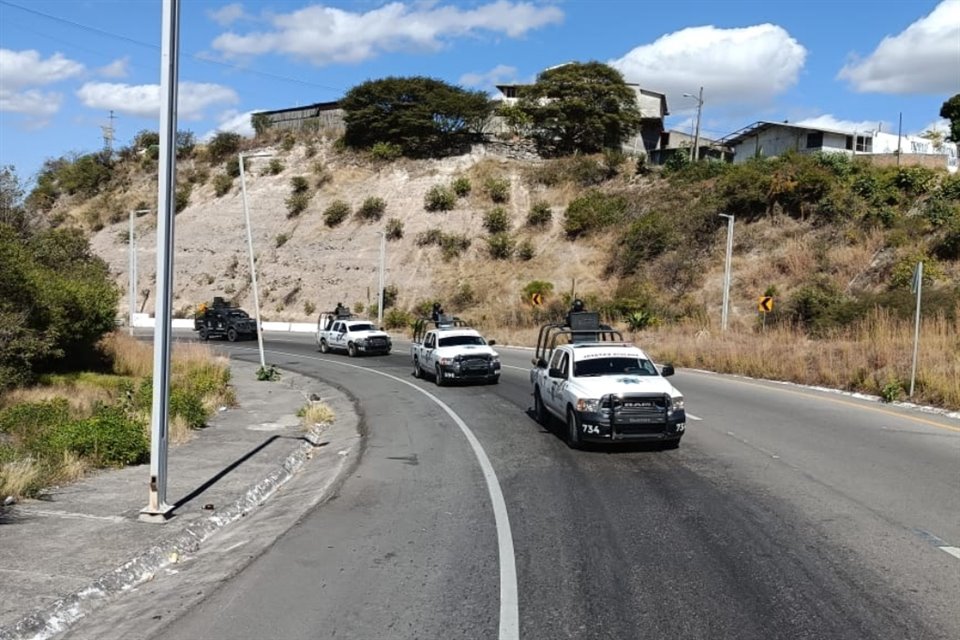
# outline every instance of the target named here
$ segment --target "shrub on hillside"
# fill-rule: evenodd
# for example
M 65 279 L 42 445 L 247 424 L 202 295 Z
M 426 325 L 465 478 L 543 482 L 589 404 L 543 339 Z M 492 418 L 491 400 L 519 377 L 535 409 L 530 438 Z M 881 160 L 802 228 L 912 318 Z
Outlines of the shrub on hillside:
M 282 161 L 276 158 L 272 158 L 263 172 L 263 175 L 278 175 L 284 171 L 285 166 Z
M 523 295 L 524 299 L 528 300 L 532 298 L 534 294 L 539 294 L 545 298 L 549 297 L 555 288 L 552 282 L 540 280 L 533 280 L 526 284 L 523 289 Z
M 483 224 L 485 229 L 491 234 L 495 234 L 508 231 L 510 227 L 510 220 L 509 215 L 505 208 L 498 206 L 489 211 L 485 214 Z
M 572 201 L 565 212 L 564 229 L 567 236 L 572 239 L 596 231 L 609 227 L 620 222 L 624 219 L 627 208 L 627 201 L 624 196 L 609 194 L 596 190 L 591 190 Z
M 440 243 L 443 259 L 450 260 L 461 255 L 471 246 L 471 242 L 470 238 L 462 234 L 442 234 Z
M 484 184 L 484 190 L 492 201 L 496 203 L 505 203 L 509 201 L 510 193 L 510 184 L 509 180 L 501 178 L 495 178 L 491 177 L 486 180 Z
M 516 252 L 516 257 L 523 261 L 530 261 L 535 255 L 535 250 L 532 241 L 529 239 L 525 239 L 517 245 Z
M 403 222 L 397 218 L 392 218 L 387 221 L 385 232 L 387 240 L 400 240 L 403 236 Z
M 552 211 L 549 205 L 543 201 L 537 201 L 532 205 L 527 217 L 526 222 L 527 226 L 534 227 L 544 227 L 548 225 L 552 218 Z
M 515 247 L 515 243 L 508 233 L 500 232 L 492 235 L 487 238 L 488 251 L 491 258 L 498 260 L 507 260 L 512 257 Z
M 285 200 L 285 204 L 287 208 L 287 218 L 293 218 L 299 216 L 302 212 L 306 210 L 311 199 L 311 194 L 308 192 L 298 192 L 294 191 Z
M 233 178 L 238 178 L 240 175 L 240 163 L 238 157 L 232 157 L 227 160 L 225 167 L 225 173 L 229 176 Z
M 472 187 L 469 179 L 465 176 L 461 176 L 452 181 L 451 187 L 456 196 L 460 198 L 466 197 L 470 194 Z
M 410 327 L 414 320 L 413 316 L 407 311 L 397 308 L 393 308 L 386 312 L 383 318 L 384 320 L 384 326 L 389 329 L 402 329 Z
M 453 191 L 442 185 L 435 185 L 426 193 L 424 201 L 424 208 L 428 211 L 448 211 L 454 208 L 456 201 L 456 196 Z
M 292 192 L 296 194 L 299 193 L 306 193 L 309 189 L 309 183 L 307 179 L 303 176 L 293 176 L 290 181 Z
M 178 186 L 175 193 L 175 213 L 181 213 L 189 204 L 190 197 L 192 192 L 192 183 L 186 182 L 179 185 Z
M 336 200 L 329 205 L 324 211 L 323 216 L 325 224 L 330 227 L 336 227 L 350 216 L 351 212 L 351 208 L 349 204 L 342 200 Z
M 229 156 L 235 155 L 239 152 L 242 141 L 242 137 L 239 134 L 231 132 L 218 132 L 210 141 L 207 145 L 207 152 L 212 162 L 217 163 L 221 162 Z
M 443 234 L 438 228 L 432 228 L 418 234 L 415 239 L 415 244 L 418 246 L 426 246 L 435 245 L 440 246 L 442 242 Z
M 403 149 L 399 145 L 387 142 L 377 142 L 370 147 L 370 154 L 374 159 L 384 161 L 394 161 L 402 155 Z
M 379 197 L 367 197 L 358 209 L 356 213 L 357 217 L 365 221 L 373 221 L 380 220 L 384 214 L 386 209 L 386 204 L 385 200 Z
M 233 178 L 224 172 L 223 174 L 219 174 L 214 177 L 213 184 L 214 192 L 217 197 L 221 197 L 229 192 L 233 185 Z

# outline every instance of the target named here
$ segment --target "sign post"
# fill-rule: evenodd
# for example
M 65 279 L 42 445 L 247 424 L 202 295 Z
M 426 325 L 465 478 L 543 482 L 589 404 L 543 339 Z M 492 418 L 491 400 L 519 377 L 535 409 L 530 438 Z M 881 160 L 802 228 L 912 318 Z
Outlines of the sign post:
M 758 312 L 763 313 L 763 328 L 765 331 L 766 318 L 768 313 L 772 311 L 774 307 L 774 300 L 772 296 L 761 296 L 758 300 Z
M 923 262 L 919 261 L 915 269 L 911 289 L 916 295 L 915 328 L 911 376 L 909 393 L 908 397 L 912 398 L 914 393 L 917 366 L 920 322 L 921 297 L 923 273 Z

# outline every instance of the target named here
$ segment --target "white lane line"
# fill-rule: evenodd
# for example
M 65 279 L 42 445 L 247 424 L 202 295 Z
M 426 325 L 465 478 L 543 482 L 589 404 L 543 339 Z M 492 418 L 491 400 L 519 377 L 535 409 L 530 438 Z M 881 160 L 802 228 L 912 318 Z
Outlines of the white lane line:
M 120 523 L 127 522 L 128 519 L 118 516 L 100 516 L 89 514 L 51 510 L 35 509 L 24 509 L 26 513 L 37 515 L 70 519 L 82 519 Z
M 526 372 L 530 371 L 530 368 L 519 367 L 511 365 L 501 364 L 502 369 L 503 368 L 507 368 Z
M 505 501 L 494 469 L 481 444 L 472 431 L 460 417 L 445 403 L 433 394 L 413 383 L 388 373 L 362 366 L 350 364 L 332 359 L 272 350 L 275 354 L 298 358 L 304 358 L 358 369 L 388 378 L 408 386 L 423 394 L 445 411 L 458 426 L 472 448 L 483 473 L 494 512 L 498 543 L 500 570 L 500 597 L 499 640 L 519 640 L 518 590 L 514 546 Z M 250 351 L 254 349 L 239 348 Z
M 701 421 L 704 419 L 702 418 L 694 415 L 688 412 L 686 412 L 686 417 L 687 417 L 695 421 Z
M 951 546 L 940 546 L 939 549 L 951 555 L 960 560 L 960 548 Z

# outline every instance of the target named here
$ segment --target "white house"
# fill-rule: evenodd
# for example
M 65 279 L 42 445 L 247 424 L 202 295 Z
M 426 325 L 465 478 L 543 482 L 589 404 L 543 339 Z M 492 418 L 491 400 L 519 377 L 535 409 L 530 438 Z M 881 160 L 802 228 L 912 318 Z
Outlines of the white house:
M 733 149 L 733 163 L 742 163 L 753 157 L 774 157 L 790 151 L 801 153 L 826 152 L 844 153 L 853 156 L 867 156 L 877 164 L 896 164 L 898 160 L 902 164 L 945 168 L 952 173 L 958 170 L 958 151 L 956 143 L 943 142 L 937 145 L 931 140 L 918 136 L 899 135 L 875 130 L 850 131 L 780 122 L 758 121 L 723 138 L 718 143 Z

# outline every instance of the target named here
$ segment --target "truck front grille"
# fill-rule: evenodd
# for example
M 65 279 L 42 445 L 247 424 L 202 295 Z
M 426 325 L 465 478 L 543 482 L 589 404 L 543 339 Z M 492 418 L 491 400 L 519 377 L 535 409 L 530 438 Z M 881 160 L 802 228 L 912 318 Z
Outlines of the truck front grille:
M 612 420 L 617 426 L 617 431 L 626 434 L 656 433 L 664 430 L 667 425 L 667 412 L 670 405 L 670 397 L 663 395 L 646 395 L 631 394 L 622 396 L 611 396 L 609 401 L 612 415 Z

